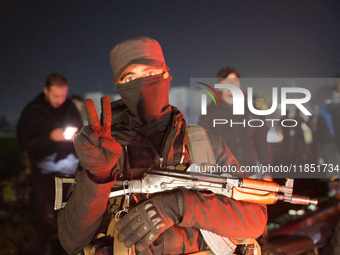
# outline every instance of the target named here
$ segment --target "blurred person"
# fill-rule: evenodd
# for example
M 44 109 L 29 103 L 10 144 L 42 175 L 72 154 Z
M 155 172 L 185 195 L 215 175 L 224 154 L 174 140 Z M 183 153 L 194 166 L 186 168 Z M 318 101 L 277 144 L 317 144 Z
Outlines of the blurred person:
M 334 133 L 334 137 L 335 143 L 338 149 L 338 152 L 340 152 L 340 75 L 338 75 L 336 81 L 336 85 L 333 90 L 332 94 L 331 99 L 326 102 L 327 104 L 326 108 L 328 113 L 331 115 L 333 129 Z
M 201 115 L 199 119 L 198 124 L 208 130 L 212 133 L 221 136 L 237 159 L 242 166 L 254 166 L 260 164 L 267 165 L 272 162 L 272 157 L 271 148 L 267 141 L 268 128 L 266 126 L 260 127 L 254 127 L 239 125 L 217 125 L 213 128 L 213 119 L 225 119 L 240 123 L 255 117 L 245 106 L 245 115 L 233 115 L 233 96 L 229 89 L 221 88 L 219 90 L 222 101 L 222 105 L 215 106 L 212 102 L 207 106 L 207 115 Z M 240 79 L 239 81 L 240 76 L 236 69 L 229 67 L 224 67 L 217 72 L 218 84 L 231 84 L 241 89 Z M 271 179 L 270 175 L 265 178 Z M 259 115 L 255 118 L 259 120 Z M 262 178 L 262 176 L 258 176 L 257 177 Z
M 109 55 L 114 77 L 114 84 L 122 99 L 111 103 L 107 97 L 102 99 L 102 121 L 100 122 L 91 100 L 85 102 L 90 126 L 85 126 L 75 138 L 74 143 L 80 162 L 76 176 L 76 186 L 65 207 L 61 209 L 58 217 L 59 237 L 64 248 L 71 254 L 79 252 L 92 241 L 97 242 L 99 235 L 108 229 L 107 216 L 112 221 L 116 212 L 108 197 L 117 177 L 135 177 L 151 168 L 171 169 L 188 168 L 190 164 L 190 156 L 185 141 L 186 123 L 183 115 L 178 109 L 169 104 L 169 92 L 171 77 L 165 62 L 161 47 L 156 40 L 146 37 L 135 37 L 117 44 Z M 137 255 L 158 254 L 178 254 L 189 253 L 205 250 L 207 247 L 198 228 L 205 229 L 221 235 L 233 238 L 244 236 L 254 238 L 262 234 L 266 224 L 266 206 L 233 200 L 223 196 L 190 190 L 177 189 L 169 192 L 157 193 L 149 197 L 141 196 L 137 199 L 130 199 L 130 211 L 117 222 L 118 240 L 128 247 L 135 246 Z M 225 143 L 218 136 L 211 137 L 213 151 L 219 165 L 239 165 Z M 104 247 L 97 246 L 96 254 L 113 254 L 112 243 Z M 114 248 L 119 242 L 114 238 Z M 124 252 L 116 254 L 126 254 L 126 247 Z
M 310 158 L 310 151 L 305 140 L 305 136 L 303 128 L 303 125 L 308 125 L 305 121 L 301 116 L 298 107 L 286 115 L 281 118 L 280 122 L 286 119 L 292 119 L 296 121 L 296 126 L 292 126 L 288 127 L 281 126 L 282 133 L 283 137 L 282 141 L 280 145 L 281 156 L 281 160 L 282 164 L 299 164 L 308 163 Z
M 333 163 L 334 167 L 338 169 L 339 169 L 340 165 L 340 76 L 339 74 L 336 78 L 336 84 L 333 90 L 332 94 L 331 101 L 329 101 L 327 106 L 327 110 L 331 116 L 333 131 L 334 129 L 334 142 L 336 146 L 337 150 L 338 160 Z M 336 196 L 339 200 L 340 198 L 340 191 L 339 178 L 340 177 L 336 176 L 337 181 L 335 187 L 336 192 Z M 340 247 L 340 242 L 339 245 Z
M 84 98 L 78 95 L 74 94 L 70 97 L 71 100 L 75 105 L 80 114 L 82 121 L 84 126 L 87 122 L 86 121 L 86 114 L 84 108 Z
M 52 73 L 47 78 L 43 91 L 24 108 L 19 119 L 17 127 L 17 135 L 18 141 L 22 148 L 27 152 L 31 166 L 32 198 L 34 204 L 34 208 L 36 241 L 36 254 L 52 254 L 51 241 L 51 237 L 56 226 L 56 220 L 54 214 L 54 207 L 55 191 L 54 176 L 73 176 L 79 161 L 76 155 L 73 144 L 73 138 L 76 131 L 81 129 L 82 123 L 79 113 L 72 101 L 67 98 L 68 86 L 66 78 L 60 74 L 56 73 Z
M 328 99 L 320 108 L 318 112 L 317 124 L 316 135 L 316 140 L 319 146 L 321 152 L 319 156 L 322 162 L 319 163 L 334 164 L 340 162 L 340 156 L 339 151 L 337 147 L 335 136 L 335 132 L 334 128 L 332 115 L 326 110 L 329 104 L 329 100 Z
M 332 92 L 331 98 L 326 100 L 322 105 L 318 111 L 316 135 L 316 141 L 320 152 L 318 156 L 320 164 L 329 164 L 333 165 L 333 168 L 340 167 L 340 101 L 340 79 L 337 77 L 337 83 Z M 340 195 L 339 178 L 335 171 L 335 174 L 328 183 L 328 187 L 329 191 L 328 194 L 330 197 L 335 197 L 340 200 Z
M 77 109 L 80 113 L 83 112 L 84 106 L 84 100 L 81 96 L 77 95 L 75 95 L 75 94 L 70 97 L 71 100 L 75 105 Z
M 329 148 L 333 146 L 333 150 L 328 152 L 332 155 L 332 162 L 324 162 L 326 163 L 333 164 L 334 168 L 337 167 L 339 170 L 340 164 L 340 74 L 336 78 L 336 84 L 332 92 L 331 98 L 325 102 L 324 106 L 326 111 L 328 112 L 323 115 L 328 117 L 328 131 L 329 129 L 334 142 L 332 143 L 328 143 Z M 331 236 L 330 241 L 332 249 L 332 255 L 336 255 L 340 253 L 340 219 L 338 216 L 337 222 Z M 329 195 L 336 197 L 339 201 L 340 199 L 339 175 L 335 175 L 329 183 Z

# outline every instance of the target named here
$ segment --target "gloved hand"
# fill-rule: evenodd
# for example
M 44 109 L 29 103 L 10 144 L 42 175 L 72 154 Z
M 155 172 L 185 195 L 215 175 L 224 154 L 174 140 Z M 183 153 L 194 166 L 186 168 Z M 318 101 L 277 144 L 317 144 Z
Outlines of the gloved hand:
M 74 137 L 74 146 L 82 166 L 92 174 L 98 180 L 104 179 L 111 176 L 111 170 L 116 164 L 120 156 L 121 150 L 120 144 L 113 139 L 111 135 L 111 110 L 110 99 L 106 96 L 101 98 L 102 110 L 102 124 L 100 123 L 93 101 L 89 99 L 85 101 L 85 108 L 89 125 L 82 128 L 81 132 Z
M 175 224 L 179 223 L 182 217 L 183 199 L 183 192 L 179 190 L 165 193 L 152 197 L 129 211 L 116 225 L 116 230 L 119 232 L 118 237 L 119 242 L 124 242 L 125 246 L 128 248 L 134 245 L 137 250 L 141 251 L 147 247 L 157 239 L 159 235 Z

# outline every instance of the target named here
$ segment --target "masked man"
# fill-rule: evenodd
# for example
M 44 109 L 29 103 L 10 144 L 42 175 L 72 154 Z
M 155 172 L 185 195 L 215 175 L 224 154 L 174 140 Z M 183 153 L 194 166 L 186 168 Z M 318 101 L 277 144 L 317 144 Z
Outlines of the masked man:
M 87 101 L 86 106 L 89 123 L 74 140 L 75 147 L 80 159 L 74 192 L 69 199 L 67 205 L 59 212 L 59 238 L 65 250 L 72 254 L 79 252 L 97 236 L 106 227 L 105 223 L 106 213 L 111 212 L 107 207 L 111 188 L 117 177 L 138 176 L 147 169 L 153 168 L 176 169 L 190 166 L 190 157 L 185 140 L 186 122 L 180 111 L 169 104 L 169 91 L 171 77 L 168 72 L 160 45 L 153 39 L 146 37 L 137 37 L 119 43 L 110 53 L 110 59 L 117 91 L 122 99 L 112 103 L 110 108 L 106 99 L 102 101 L 102 124 L 94 112 L 91 101 Z M 266 206 L 236 201 L 223 196 L 203 193 L 197 191 L 177 189 L 170 192 L 165 192 L 154 195 L 149 198 L 139 197 L 131 202 L 130 212 L 121 219 L 116 226 L 119 241 L 124 242 L 126 247 L 135 246 L 137 254 L 180 254 L 196 252 L 207 248 L 199 229 L 205 229 L 217 234 L 233 238 L 246 237 L 255 238 L 262 234 L 267 221 Z M 222 166 L 233 165 L 239 166 L 237 161 L 220 137 L 211 137 L 213 149 L 217 163 Z M 112 108 L 112 122 L 110 115 Z

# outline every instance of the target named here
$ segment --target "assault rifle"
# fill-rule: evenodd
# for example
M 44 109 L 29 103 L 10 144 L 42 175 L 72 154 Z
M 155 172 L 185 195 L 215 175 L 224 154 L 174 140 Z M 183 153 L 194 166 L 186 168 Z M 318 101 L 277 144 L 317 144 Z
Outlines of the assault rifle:
M 275 182 L 252 179 L 244 178 L 239 178 L 219 176 L 215 174 L 208 174 L 197 172 L 186 172 L 170 170 L 152 169 L 144 174 L 142 178 L 137 180 L 121 181 L 116 181 L 114 187 L 120 187 L 120 189 L 114 190 L 110 193 L 110 197 L 115 197 L 132 193 L 140 193 L 149 194 L 161 192 L 178 188 L 183 188 L 204 191 L 210 191 L 216 194 L 222 195 L 236 200 L 254 203 L 267 204 L 273 204 L 280 200 L 293 204 L 310 205 L 308 204 L 317 205 L 318 200 L 303 196 L 293 195 L 293 189 L 294 179 L 287 179 L 284 186 Z
M 280 200 L 293 204 L 310 205 L 308 204 L 317 205 L 318 200 L 303 196 L 293 195 L 293 191 L 294 179 L 286 179 L 285 185 L 280 185 L 275 182 L 260 180 L 245 178 L 240 178 L 220 176 L 215 174 L 209 174 L 197 172 L 187 172 L 171 170 L 157 169 L 151 169 L 143 175 L 142 179 L 123 180 L 125 181 L 117 180 L 115 183 L 110 194 L 110 198 L 121 196 L 128 194 L 138 193 L 151 194 L 179 188 L 183 188 L 204 191 L 210 191 L 216 194 L 222 195 L 236 200 L 254 203 L 267 204 L 273 204 Z M 55 177 L 56 187 L 55 206 L 55 210 L 63 208 L 66 204 L 63 192 L 63 184 L 75 183 L 73 178 L 65 178 Z M 195 169 L 195 167 L 190 167 L 190 169 Z

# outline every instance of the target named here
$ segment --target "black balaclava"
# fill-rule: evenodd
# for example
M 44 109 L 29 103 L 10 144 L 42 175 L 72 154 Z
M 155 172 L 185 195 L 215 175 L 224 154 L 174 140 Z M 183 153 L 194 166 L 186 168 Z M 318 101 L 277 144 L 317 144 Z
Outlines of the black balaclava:
M 171 107 L 169 103 L 169 96 L 170 82 L 171 78 L 167 72 L 164 73 L 152 76 L 139 78 L 130 82 L 116 85 L 117 92 L 119 93 L 124 103 L 128 107 L 130 116 L 130 121 L 134 129 L 140 129 L 141 126 L 145 126 L 149 127 L 153 126 L 153 122 L 162 125 L 157 128 L 160 131 L 164 131 L 162 127 L 167 125 L 170 119 L 171 111 Z

